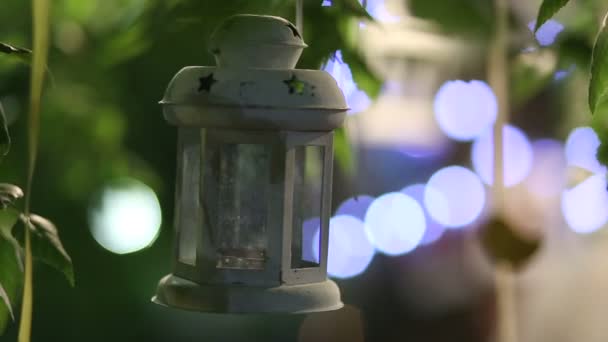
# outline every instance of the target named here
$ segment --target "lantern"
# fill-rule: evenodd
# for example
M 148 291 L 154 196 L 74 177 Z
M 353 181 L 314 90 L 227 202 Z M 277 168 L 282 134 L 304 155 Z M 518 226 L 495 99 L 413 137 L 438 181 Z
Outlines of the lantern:
M 342 124 L 347 109 L 344 97 L 333 78 L 323 71 L 294 69 L 305 45 L 299 32 L 290 22 L 278 17 L 251 15 L 238 15 L 229 18 L 213 32 L 210 44 L 217 67 L 190 66 L 179 71 L 169 85 L 161 104 L 167 121 L 178 127 L 178 159 L 175 221 L 176 237 L 173 271 L 160 281 L 154 303 L 196 311 L 245 313 L 252 312 L 308 312 L 332 310 L 342 307 L 339 290 L 334 282 L 327 278 L 328 236 L 332 182 L 333 130 Z M 314 240 L 312 231 L 305 226 L 311 219 L 318 221 L 318 239 Z M 318 248 L 309 248 L 312 239 Z M 311 255 L 313 250 L 319 250 L 318 255 Z

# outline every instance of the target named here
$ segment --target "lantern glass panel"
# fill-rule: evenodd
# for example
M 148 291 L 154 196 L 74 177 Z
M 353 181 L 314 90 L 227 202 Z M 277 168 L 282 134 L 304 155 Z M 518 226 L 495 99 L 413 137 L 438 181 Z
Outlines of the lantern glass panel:
M 190 214 L 197 212 L 199 202 L 198 198 L 199 194 L 198 191 L 192 191 L 192 189 L 199 189 L 200 183 L 200 176 L 198 172 L 192 172 L 192 170 L 199 170 L 200 164 L 200 153 L 201 149 L 200 144 L 186 141 L 183 146 L 183 153 L 181 161 L 180 176 L 181 195 L 182 197 L 178 215 L 180 222 L 178 254 L 178 260 L 182 263 L 190 265 L 195 265 L 196 261 L 197 232 L 200 223 L 197 216 Z
M 272 149 L 269 145 L 255 144 L 222 144 L 210 142 L 205 151 L 203 202 L 204 215 L 217 252 L 217 268 L 236 269 L 264 269 L 268 240 L 267 236 L 268 206 L 270 191 L 270 162 Z
M 321 215 L 322 211 L 322 195 L 324 167 L 323 163 L 325 151 L 323 146 L 296 146 L 294 152 L 294 177 L 292 231 L 291 268 L 319 267 L 320 258 L 320 239 L 322 227 Z M 314 243 L 318 247 L 313 249 Z

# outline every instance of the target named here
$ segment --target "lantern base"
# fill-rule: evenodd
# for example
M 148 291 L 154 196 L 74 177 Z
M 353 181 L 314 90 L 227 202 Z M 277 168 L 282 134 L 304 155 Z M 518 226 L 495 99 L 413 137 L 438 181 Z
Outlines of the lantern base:
M 221 313 L 306 313 L 339 310 L 343 305 L 341 301 L 339 289 L 333 281 L 329 280 L 317 283 L 293 285 L 282 285 L 274 287 L 257 287 L 241 285 L 233 285 L 199 284 L 169 273 L 159 283 L 156 295 L 151 299 L 154 303 L 170 307 L 194 311 Z

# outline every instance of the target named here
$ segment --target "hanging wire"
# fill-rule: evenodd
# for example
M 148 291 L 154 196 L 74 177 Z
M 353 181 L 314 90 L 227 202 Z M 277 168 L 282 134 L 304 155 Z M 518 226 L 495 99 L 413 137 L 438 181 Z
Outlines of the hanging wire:
M 303 28 L 303 1 L 305 0 L 296 0 L 296 10 L 295 14 L 296 18 L 296 27 L 298 30 L 302 38 L 304 33 Z

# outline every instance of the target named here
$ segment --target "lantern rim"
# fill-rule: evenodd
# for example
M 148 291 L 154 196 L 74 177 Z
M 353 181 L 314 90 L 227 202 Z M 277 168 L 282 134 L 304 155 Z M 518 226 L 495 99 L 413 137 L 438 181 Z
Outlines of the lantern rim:
M 273 287 L 266 287 L 238 285 L 199 284 L 177 276 L 170 274 L 160 280 L 156 294 L 152 299 L 153 303 L 182 310 L 215 313 L 251 314 L 256 313 L 285 313 L 300 314 L 338 310 L 343 307 L 340 297 L 340 292 L 334 281 L 327 279 L 322 282 L 308 284 L 290 285 L 284 284 Z

